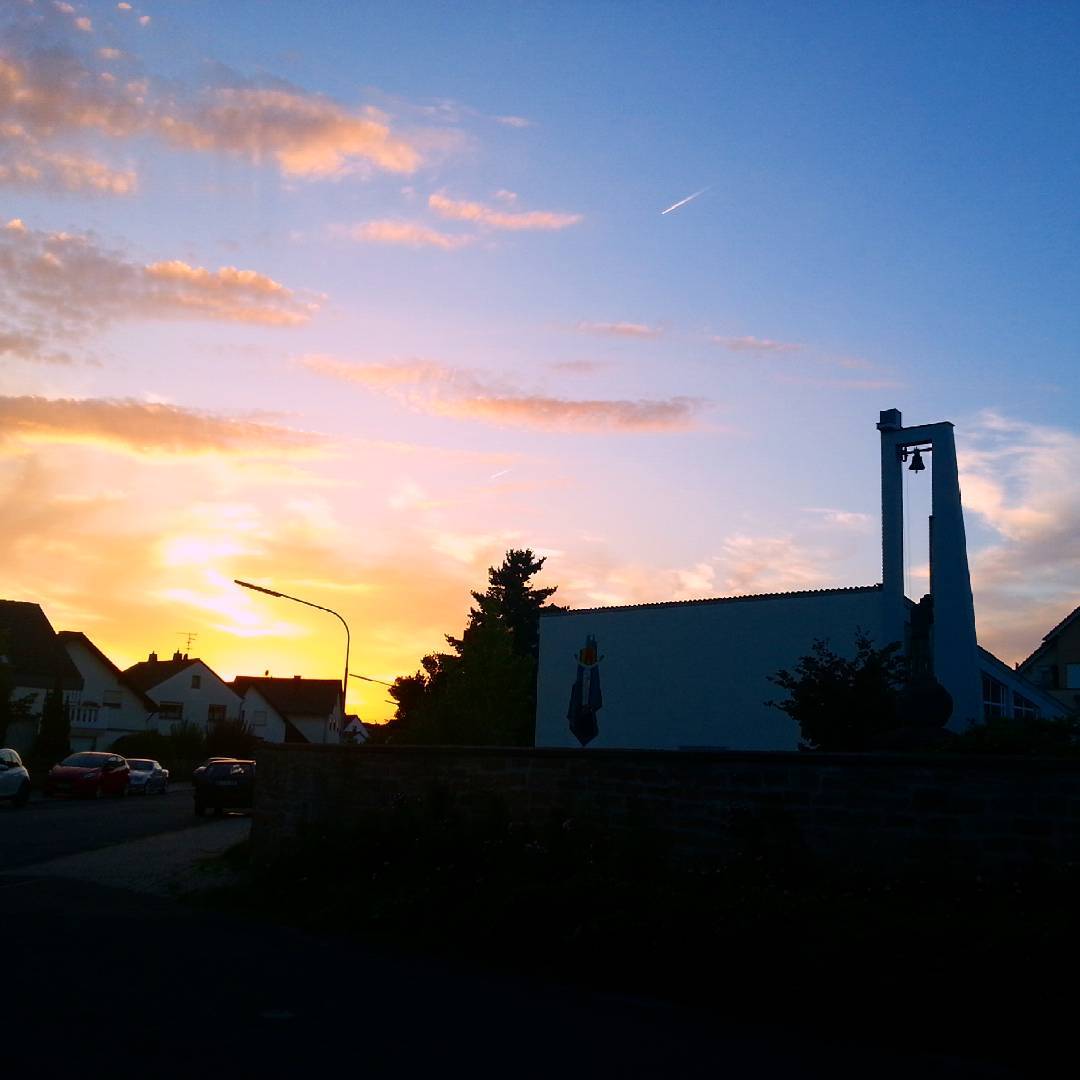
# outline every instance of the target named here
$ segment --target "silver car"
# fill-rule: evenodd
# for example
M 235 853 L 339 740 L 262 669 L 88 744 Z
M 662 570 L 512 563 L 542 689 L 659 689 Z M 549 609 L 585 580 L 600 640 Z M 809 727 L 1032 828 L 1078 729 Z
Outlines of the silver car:
M 131 793 L 147 795 L 154 793 L 166 794 L 168 790 L 169 776 L 169 771 L 161 766 L 156 760 L 127 758 L 130 769 L 129 778 L 129 788 Z
M 0 750 L 0 800 L 10 800 L 15 807 L 23 807 L 29 798 L 31 788 L 29 774 L 16 750 L 4 748 Z

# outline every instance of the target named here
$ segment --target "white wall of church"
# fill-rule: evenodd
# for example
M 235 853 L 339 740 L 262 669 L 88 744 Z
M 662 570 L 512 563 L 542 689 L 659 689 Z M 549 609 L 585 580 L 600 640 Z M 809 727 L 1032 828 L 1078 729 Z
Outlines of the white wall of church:
M 568 725 L 567 713 L 579 654 L 589 634 L 597 638 L 603 705 L 598 713 L 599 735 L 587 748 L 725 748 L 735 750 L 794 750 L 798 742 L 798 726 L 779 710 L 765 706 L 764 701 L 785 696 L 766 676 L 793 664 L 809 651 L 815 638 L 826 638 L 836 652 L 851 656 L 856 628 L 861 628 L 882 646 L 882 593 L 879 589 L 718 602 L 589 610 L 542 617 L 540 624 L 536 746 L 575 747 L 579 745 Z

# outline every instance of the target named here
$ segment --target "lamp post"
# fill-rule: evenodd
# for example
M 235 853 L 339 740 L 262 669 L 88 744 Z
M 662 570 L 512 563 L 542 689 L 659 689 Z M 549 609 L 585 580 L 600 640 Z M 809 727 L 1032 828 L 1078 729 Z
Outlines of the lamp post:
M 350 639 L 349 627 L 344 618 L 337 612 L 332 609 L 274 590 L 234 578 L 234 583 L 245 588 L 279 598 L 287 599 L 328 613 L 333 615 L 340 620 L 346 632 L 346 648 L 344 674 L 342 682 L 342 720 L 344 720 L 349 661 Z M 328 718 L 324 725 L 324 744 L 328 742 Z

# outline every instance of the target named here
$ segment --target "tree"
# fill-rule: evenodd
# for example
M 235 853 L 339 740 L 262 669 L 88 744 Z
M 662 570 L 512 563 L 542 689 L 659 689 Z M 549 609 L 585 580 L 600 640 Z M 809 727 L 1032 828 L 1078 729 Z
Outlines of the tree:
M 485 593 L 471 592 L 477 606 L 470 609 L 468 625 L 461 640 L 447 635 L 447 640 L 459 654 L 469 633 L 480 627 L 495 623 L 507 629 L 511 636 L 513 651 L 518 655 L 538 659 L 539 645 L 538 623 L 541 610 L 555 610 L 554 605 L 545 605 L 546 600 L 557 591 L 557 587 L 533 589 L 530 584 L 532 578 L 539 573 L 546 561 L 544 557 L 536 558 L 530 549 L 510 549 L 506 554 L 501 567 L 488 569 L 489 585 Z
M 7 631 L 0 631 L 0 746 L 6 746 L 9 725 L 20 720 L 30 719 L 30 697 L 13 699 L 14 687 L 14 670 L 9 658 L 9 636 Z
M 43 706 L 39 729 L 34 745 L 34 757 L 41 761 L 59 761 L 70 754 L 70 719 L 68 709 L 64 699 L 61 680 L 57 678 L 53 688 L 46 695 Z
M 474 603 L 461 638 L 445 635 L 452 652 L 427 654 L 416 674 L 397 678 L 389 693 L 398 705 L 396 717 L 371 739 L 377 743 L 441 745 L 532 745 L 533 737 L 539 617 L 542 610 L 553 610 L 546 602 L 556 588 L 533 588 L 531 582 L 545 562 L 526 549 L 508 551 L 501 566 L 488 570 L 489 585 L 485 593 L 472 592 Z
M 896 642 L 877 650 L 868 634 L 857 628 L 855 635 L 855 654 L 851 659 L 834 653 L 825 640 L 815 640 L 810 653 L 798 660 L 793 670 L 782 669 L 768 679 L 789 693 L 787 699 L 765 703 L 785 712 L 798 723 L 805 748 L 829 751 L 858 751 L 871 748 L 879 738 L 896 727 L 896 708 L 900 692 L 907 682 L 907 663 Z

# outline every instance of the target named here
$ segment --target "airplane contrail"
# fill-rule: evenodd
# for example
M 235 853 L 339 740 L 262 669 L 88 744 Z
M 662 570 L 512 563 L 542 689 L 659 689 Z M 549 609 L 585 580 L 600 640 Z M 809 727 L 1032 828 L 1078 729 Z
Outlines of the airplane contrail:
M 710 189 L 711 185 L 692 194 L 661 211 L 660 214 L 665 215 L 679 208 L 700 196 Z
M 488 479 L 493 480 L 508 474 L 513 469 L 508 468 L 492 474 Z

